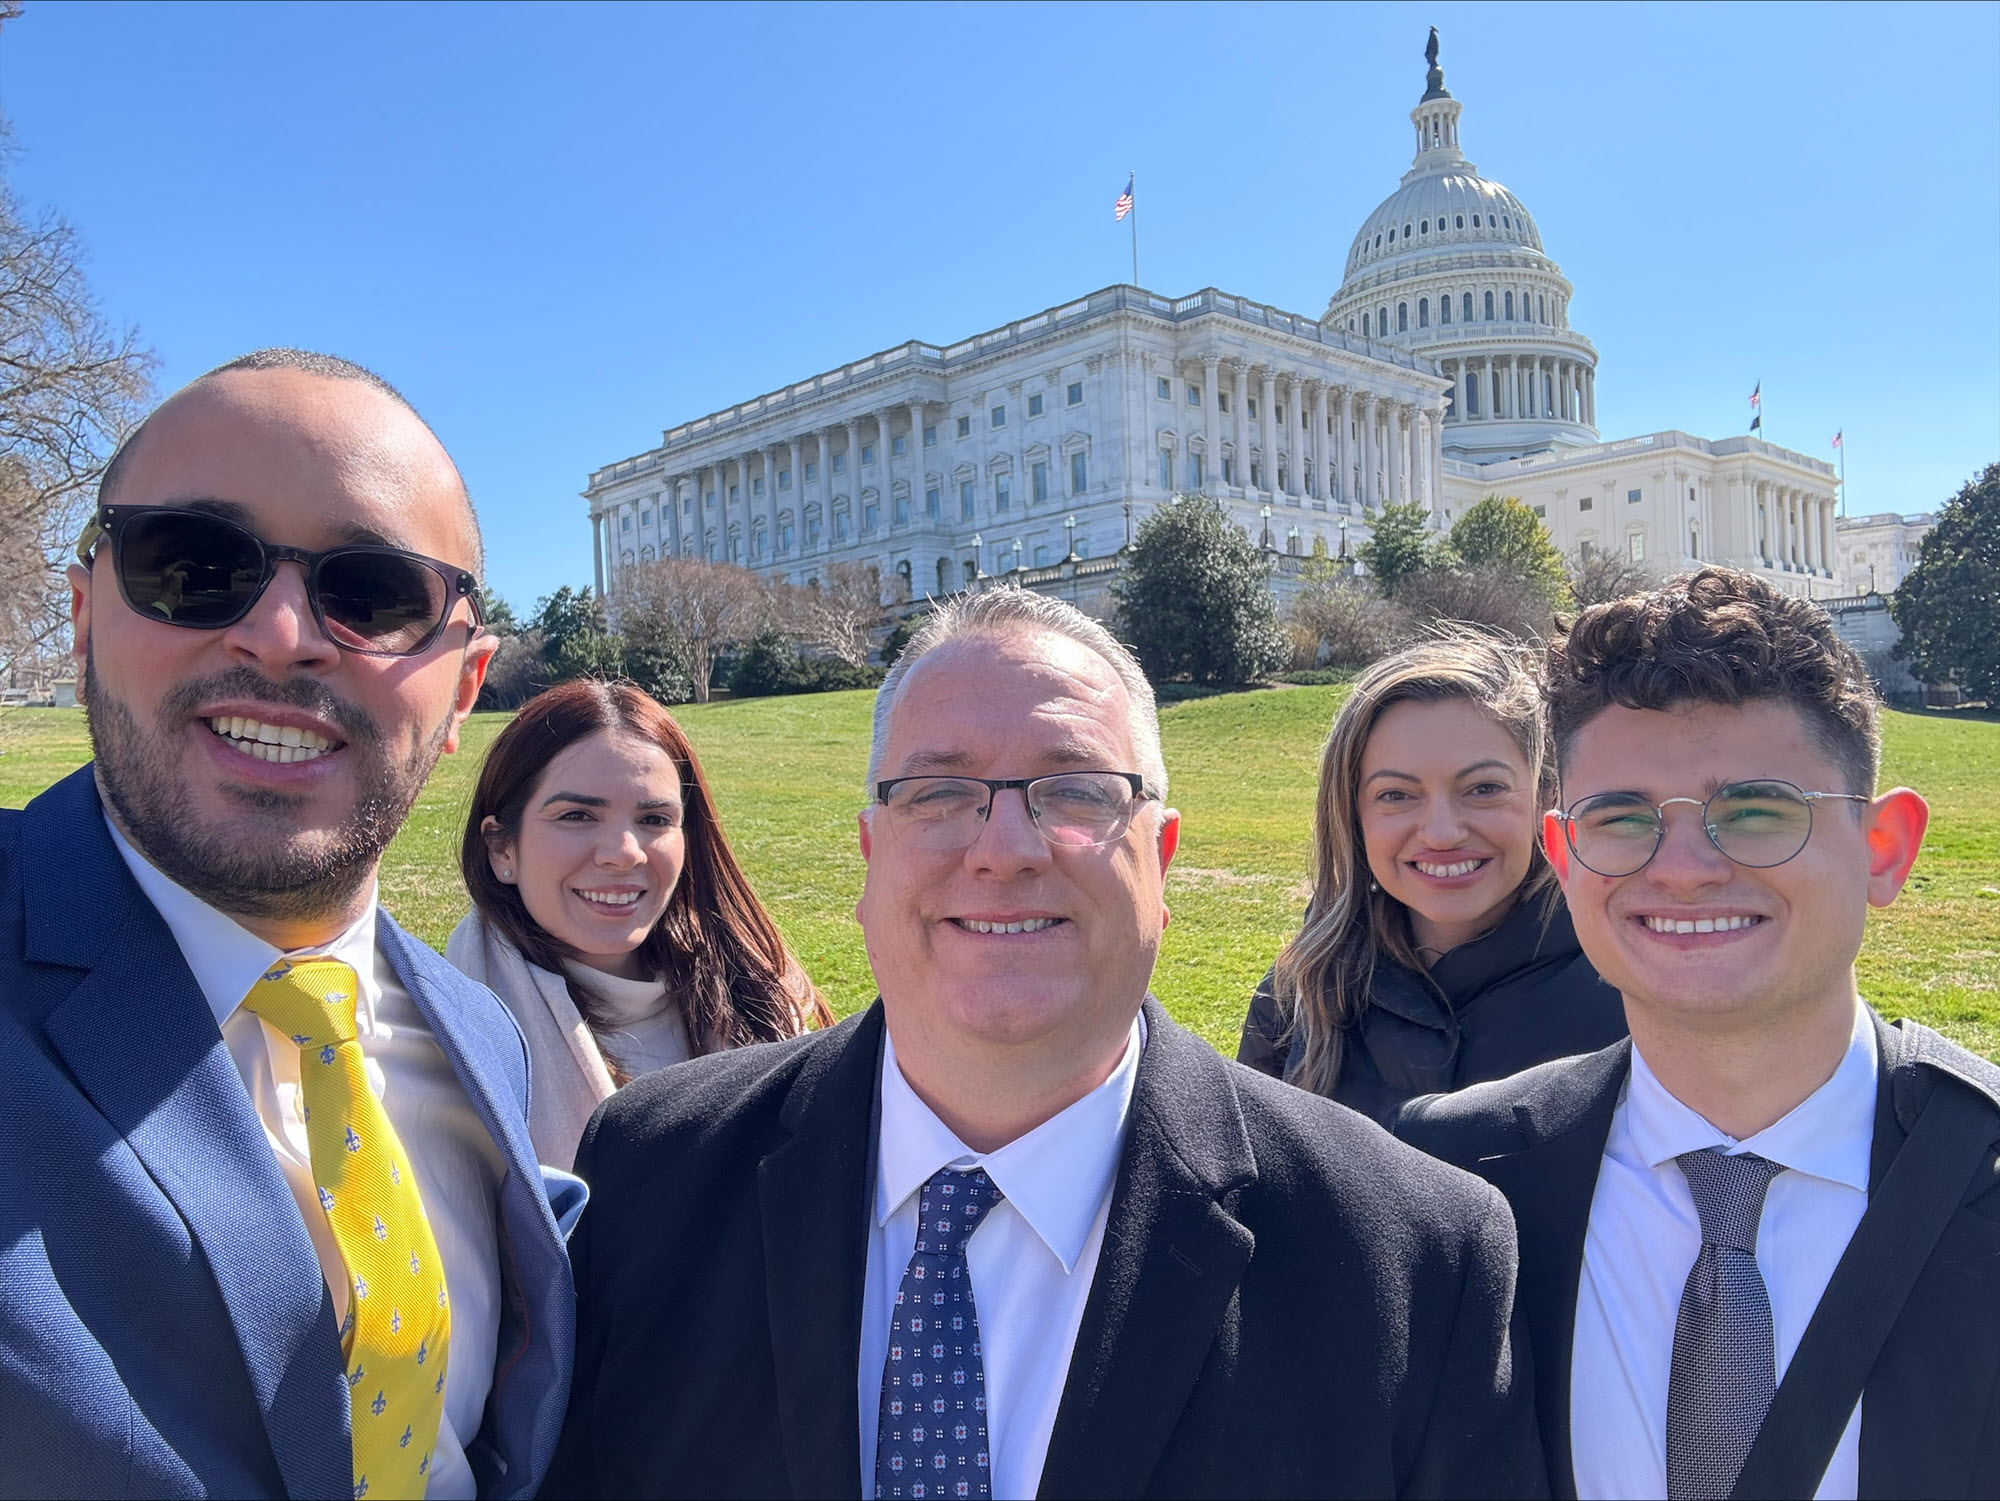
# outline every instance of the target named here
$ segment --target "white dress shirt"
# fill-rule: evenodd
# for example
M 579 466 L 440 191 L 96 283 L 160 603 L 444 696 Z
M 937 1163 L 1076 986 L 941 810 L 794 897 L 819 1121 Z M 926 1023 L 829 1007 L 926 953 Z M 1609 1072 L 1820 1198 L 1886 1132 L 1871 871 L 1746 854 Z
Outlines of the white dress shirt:
M 1613 1117 L 1591 1206 L 1577 1302 L 1571 1370 L 1571 1447 L 1577 1493 L 1584 1498 L 1657 1498 L 1666 1496 L 1666 1426 L 1673 1339 L 1683 1288 L 1701 1246 L 1700 1221 L 1677 1155 L 1707 1148 L 1758 1155 L 1786 1167 L 1769 1185 L 1757 1239 L 1757 1262 L 1771 1299 L 1777 1381 L 1785 1370 L 1866 1207 L 1877 1093 L 1877 1049 L 1870 1013 L 1858 1004 L 1849 1047 L 1829 1080 L 1781 1120 L 1739 1143 L 1668 1093 L 1634 1047 L 1630 1077 Z M 1858 1401 L 1815 1495 L 1823 1501 L 1849 1501 L 1857 1495 L 1860 1413 Z
M 1100 1086 L 1031 1132 L 987 1155 L 968 1149 L 909 1087 L 886 1035 L 880 1070 L 881 1111 L 875 1199 L 866 1264 L 858 1378 L 862 1496 L 873 1496 L 882 1380 L 897 1290 L 916 1245 L 918 1191 L 938 1170 L 983 1167 L 1004 1196 L 965 1244 L 982 1348 L 993 1497 L 1035 1497 L 1096 1267 L 1145 1036 L 1143 1018 L 1135 1018 L 1121 1062 Z
M 418 1009 L 376 947 L 377 898 L 371 892 L 366 913 L 330 943 L 286 953 L 285 957 L 326 956 L 349 964 L 358 976 L 357 1029 L 367 1076 L 409 1155 L 444 1266 L 451 1317 L 444 1410 L 425 1496 L 440 1501 L 474 1497 L 476 1484 L 463 1450 L 480 1428 L 494 1372 L 500 1308 L 497 1214 L 505 1163 Z M 113 826 L 112 838 L 138 884 L 166 922 L 211 1010 L 307 1229 L 333 1299 L 336 1326 L 346 1316 L 349 1281 L 342 1258 L 319 1206 L 299 1091 L 300 1048 L 240 1003 L 282 953 L 153 868 Z

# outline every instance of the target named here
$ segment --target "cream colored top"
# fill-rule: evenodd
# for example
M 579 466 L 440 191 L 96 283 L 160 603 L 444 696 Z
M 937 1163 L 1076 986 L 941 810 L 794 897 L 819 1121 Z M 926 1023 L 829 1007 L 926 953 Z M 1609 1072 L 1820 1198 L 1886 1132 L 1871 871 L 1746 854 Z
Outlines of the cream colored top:
M 663 980 L 632 980 L 614 976 L 578 964 L 565 965 L 567 975 L 599 997 L 610 1024 L 596 1039 L 601 1049 L 630 1076 L 653 1071 L 689 1059 L 691 1052 L 680 1008 L 669 999 Z

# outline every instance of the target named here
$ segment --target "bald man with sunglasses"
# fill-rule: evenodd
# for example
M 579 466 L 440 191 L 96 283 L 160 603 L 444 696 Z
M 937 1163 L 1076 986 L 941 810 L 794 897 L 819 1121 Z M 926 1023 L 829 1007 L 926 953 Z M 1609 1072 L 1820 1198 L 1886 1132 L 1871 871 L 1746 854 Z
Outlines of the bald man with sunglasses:
M 526 1051 L 504 1007 L 402 931 L 377 902 L 378 864 L 440 756 L 455 749 L 496 643 L 480 627 L 478 530 L 460 476 L 435 436 L 392 386 L 358 365 L 297 350 L 265 350 L 215 370 L 173 396 L 126 442 L 108 470 L 69 579 L 94 762 L 0 821 L 0 1495 L 531 1496 L 552 1452 L 569 1378 L 573 1293 L 562 1236 L 581 1206 L 581 1184 L 537 1168 L 528 1135 Z

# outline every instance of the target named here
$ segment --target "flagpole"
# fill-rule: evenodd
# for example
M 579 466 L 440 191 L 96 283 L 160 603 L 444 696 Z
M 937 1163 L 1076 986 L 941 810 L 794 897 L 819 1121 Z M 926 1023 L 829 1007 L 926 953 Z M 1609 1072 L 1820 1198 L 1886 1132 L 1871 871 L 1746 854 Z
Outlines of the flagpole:
M 1843 518 L 1847 515 L 1847 496 L 1845 476 L 1845 457 L 1844 428 L 1841 433 L 1840 454 L 1840 497 L 1839 516 Z
M 1133 282 L 1135 287 L 1140 286 L 1139 278 L 1136 233 L 1137 216 L 1136 205 L 1136 169 L 1130 175 L 1132 199 L 1133 206 L 1129 216 L 1131 220 L 1131 231 Z

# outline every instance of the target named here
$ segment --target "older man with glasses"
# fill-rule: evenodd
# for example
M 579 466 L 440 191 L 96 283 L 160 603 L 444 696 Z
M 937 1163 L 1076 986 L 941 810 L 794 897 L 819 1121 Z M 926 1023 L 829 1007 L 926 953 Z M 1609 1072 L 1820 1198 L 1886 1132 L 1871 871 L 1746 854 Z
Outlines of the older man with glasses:
M 532 1495 L 553 1448 L 569 1371 L 572 1294 L 558 1214 L 574 1217 L 581 1185 L 537 1170 L 527 1131 L 527 1057 L 506 1009 L 402 931 L 377 903 L 377 868 L 439 756 L 454 749 L 495 643 L 479 629 L 477 528 L 460 476 L 435 436 L 392 386 L 358 365 L 300 350 L 262 350 L 203 376 L 157 409 L 114 457 L 70 575 L 94 762 L 0 821 L 0 1495 L 472 1497 Z
M 639 1081 L 598 1111 L 577 1158 L 595 1196 L 572 1245 L 579 1282 L 579 1370 L 549 1494 L 966 1497 L 1197 1495 L 1535 1495 L 1544 1484 L 1526 1381 L 1515 1377 L 1509 1328 L 1515 1247 L 1505 1206 L 1483 1184 L 1405 1149 L 1359 1116 L 1222 1060 L 1146 993 L 1167 917 L 1162 883 L 1179 841 L 1150 687 L 1128 651 L 1069 605 L 1005 587 L 935 609 L 879 690 L 860 841 L 867 872 L 858 912 L 881 999 L 832 1031 L 697 1061 Z
M 1583 613 L 1549 655 L 1549 697 L 1565 807 L 1549 812 L 1544 836 L 1586 956 L 1623 997 L 1630 1041 L 1407 1107 L 1397 1126 L 1408 1139 L 1479 1173 L 1508 1194 L 1521 1229 L 1522 1286 L 1551 1477 L 1557 1495 L 1614 1498 L 1977 1496 L 2000 1495 L 2000 1070 L 1911 1021 L 1888 1026 L 1860 999 L 1855 969 L 1868 911 L 1894 901 L 1922 847 L 1928 808 L 1913 790 L 1876 791 L 1880 732 L 1868 671 L 1818 607 L 1747 574 L 1712 567 Z

